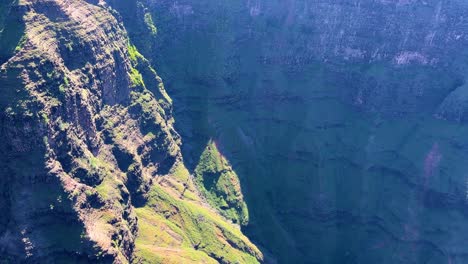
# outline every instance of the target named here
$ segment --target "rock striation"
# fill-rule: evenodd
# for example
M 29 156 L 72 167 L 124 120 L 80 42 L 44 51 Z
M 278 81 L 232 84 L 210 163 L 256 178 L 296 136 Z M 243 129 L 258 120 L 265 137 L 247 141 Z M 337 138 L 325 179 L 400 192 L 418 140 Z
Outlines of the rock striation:
M 105 1 L 83 0 L 21 0 L 17 1 L 2 1 L 0 12 L 0 57 L 1 61 L 0 88 L 2 95 L 0 102 L 0 129 L 2 158 L 0 162 L 0 208 L 3 213 L 0 219 L 0 257 L 7 263 L 232 263 L 257 263 L 263 259 L 262 254 L 241 232 L 237 227 L 204 201 L 184 163 L 180 148 L 182 139 L 174 129 L 171 99 L 166 92 L 161 78 L 133 44 L 118 12 Z
M 269 1 L 264 0 L 220 1 L 165 0 L 161 1 L 142 1 L 158 26 L 156 41 L 139 44 L 148 47 L 144 54 L 159 70 L 174 101 L 176 128 L 183 140 L 182 151 L 189 165 L 195 169 L 208 141 L 213 140 L 239 176 L 251 219 L 243 231 L 264 250 L 265 256 L 274 258 L 281 263 L 466 263 L 467 252 L 460 246 L 467 237 L 466 166 L 464 161 L 468 156 L 466 127 L 467 15 L 468 7 L 464 1 L 376 1 L 366 0 L 344 1 L 313 1 L 309 0 Z

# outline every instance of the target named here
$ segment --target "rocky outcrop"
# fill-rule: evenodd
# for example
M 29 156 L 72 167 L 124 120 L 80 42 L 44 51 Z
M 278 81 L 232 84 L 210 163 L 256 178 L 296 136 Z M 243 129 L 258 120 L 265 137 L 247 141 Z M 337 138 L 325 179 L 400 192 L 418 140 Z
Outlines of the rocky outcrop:
M 163 263 L 167 261 L 184 262 L 211 262 L 232 263 L 236 261 L 254 263 L 262 260 L 262 254 L 234 225 L 229 223 L 213 209 L 204 203 L 184 165 L 180 149 L 181 139 L 173 127 L 172 106 L 161 79 L 149 63 L 132 44 L 118 13 L 104 1 L 64 0 L 23 0 L 10 4 L 2 4 L 0 22 L 5 26 L 0 37 L 1 43 L 15 43 L 15 47 L 1 46 L 1 58 L 0 89 L 4 95 L 0 101 L 2 141 L 0 147 L 3 157 L 0 164 L 0 208 L 5 214 L 0 217 L 0 254 L 5 261 L 32 263 L 58 262 L 121 263 L 138 262 Z M 19 22 L 23 27 L 13 28 L 11 21 Z M 166 243 L 172 235 L 178 243 Z
M 222 214 L 235 223 L 247 225 L 248 221 L 248 210 L 244 200 L 238 176 L 227 161 L 218 150 L 215 142 L 210 141 L 201 156 L 195 171 L 196 180 L 209 203 L 219 210 Z

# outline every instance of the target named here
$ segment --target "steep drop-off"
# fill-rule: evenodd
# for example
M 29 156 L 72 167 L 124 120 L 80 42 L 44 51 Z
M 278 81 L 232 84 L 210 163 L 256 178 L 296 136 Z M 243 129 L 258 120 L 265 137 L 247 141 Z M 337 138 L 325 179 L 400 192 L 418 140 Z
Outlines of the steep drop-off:
M 249 210 L 250 222 L 244 231 L 270 255 L 280 263 L 467 263 L 468 252 L 463 245 L 468 237 L 467 166 L 465 161 L 468 157 L 466 79 L 468 68 L 467 1 L 375 1 L 371 0 L 331 1 L 296 0 L 286 1 L 254 0 L 230 1 L 198 0 L 164 0 L 160 1 L 140 1 L 140 9 L 128 9 L 124 21 L 139 13 L 150 12 L 158 30 L 155 39 L 141 38 L 136 45 L 159 70 L 174 101 L 175 125 L 183 140 L 182 151 L 191 170 L 195 168 L 208 143 L 213 139 L 239 176 Z M 138 35 L 139 26 L 135 24 L 128 34 Z
M 461 0 L 357 0 L 347 1 L 283 0 L 158 0 L 13 0 L 0 2 L 0 154 L 0 255 L 6 263 L 46 263 L 50 262 L 119 263 L 281 263 L 467 263 L 468 215 L 466 161 L 468 157 L 468 102 L 466 76 L 468 69 L 468 4 Z M 243 233 L 261 247 L 262 253 Z
M 193 176 L 187 170 L 180 150 L 181 140 L 174 128 L 171 99 L 166 92 L 161 79 L 128 37 L 125 23 L 118 12 L 102 0 L 15 0 L 0 3 L 0 90 L 2 95 L 0 99 L 0 152 L 2 156 L 0 163 L 0 262 L 8 263 L 257 263 L 263 259 L 262 254 L 220 210 L 210 205 L 210 199 L 199 192 Z M 150 35 L 157 28 L 153 27 L 144 28 Z

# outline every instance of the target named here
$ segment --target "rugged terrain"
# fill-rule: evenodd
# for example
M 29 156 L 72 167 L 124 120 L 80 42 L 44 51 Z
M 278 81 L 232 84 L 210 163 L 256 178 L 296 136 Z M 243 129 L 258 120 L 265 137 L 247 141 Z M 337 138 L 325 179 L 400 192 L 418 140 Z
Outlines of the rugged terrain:
M 0 57 L 1 61 L 0 86 L 2 96 L 0 100 L 1 123 L 0 202 L 0 259 L 2 263 L 255 263 L 263 259 L 261 252 L 241 233 L 238 223 L 247 224 L 248 218 L 237 175 L 231 174 L 221 182 L 227 191 L 221 186 L 210 191 L 209 197 L 200 191 L 201 179 L 196 180 L 186 168 L 180 149 L 181 139 L 173 126 L 172 101 L 166 92 L 161 78 L 133 44 L 119 13 L 105 1 L 63 0 L 22 0 L 18 1 L 3 1 L 0 5 Z M 229 172 L 229 165 L 218 151 L 216 157 L 224 163 L 219 167 L 214 159 L 202 160 L 199 178 L 213 163 L 220 173 Z M 148 35 L 154 34 L 155 27 L 147 16 L 141 18 Z M 228 201 L 218 207 L 214 205 L 215 200 Z
M 133 0 L 14 0 L 0 2 L 0 138 L 0 199 L 0 255 L 6 263 L 80 262 L 151 263 L 420 263 L 468 263 L 468 213 L 468 165 L 468 86 L 465 81 L 468 70 L 468 3 L 461 0 L 353 0 L 349 1 L 283 0 Z
M 320 1 L 306 0 L 272 1 L 263 0 L 223 1 L 164 0 L 145 2 L 158 28 L 157 41 L 138 43 L 142 51 L 159 70 L 174 101 L 175 126 L 183 139 L 182 151 L 189 168 L 195 167 L 208 141 L 215 140 L 240 177 L 251 220 L 244 231 L 263 251 L 266 256 L 273 256 L 280 263 L 467 263 L 468 252 L 463 245 L 468 236 L 466 160 L 468 156 L 466 77 L 468 60 L 467 3 L 463 1 L 408 1 L 386 0 Z

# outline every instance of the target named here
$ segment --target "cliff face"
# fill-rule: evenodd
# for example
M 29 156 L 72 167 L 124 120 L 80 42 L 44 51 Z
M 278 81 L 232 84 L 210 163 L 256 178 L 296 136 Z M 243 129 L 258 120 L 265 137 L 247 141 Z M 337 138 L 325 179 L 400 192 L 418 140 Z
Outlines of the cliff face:
M 0 256 L 8 263 L 78 262 L 83 263 L 249 263 L 264 262 L 295 263 L 467 263 L 468 253 L 464 245 L 468 237 L 467 169 L 468 147 L 468 92 L 465 78 L 467 70 L 468 6 L 464 1 L 361 0 L 347 1 L 195 0 L 146 0 L 126 1 L 104 0 L 14 0 L 0 2 L 0 154 Z M 263 249 L 263 255 L 244 233 Z
M 270 69 L 282 71 L 292 78 L 309 78 L 313 74 L 322 74 L 323 85 L 334 87 L 348 85 L 347 89 L 340 89 L 332 94 L 369 111 L 398 115 L 410 112 L 431 111 L 445 96 L 463 83 L 465 78 L 465 47 L 468 41 L 466 34 L 466 3 L 461 1 L 310 1 L 241 1 L 236 3 L 203 1 L 196 3 L 189 1 L 148 1 L 155 11 L 154 16 L 158 18 L 158 23 L 171 24 L 168 28 L 162 27 L 159 36 L 162 50 L 168 50 L 170 56 L 161 51 L 155 55 L 161 63 L 162 71 L 175 76 L 190 74 L 206 75 L 217 86 L 236 85 L 235 81 L 251 78 L 272 79 L 272 77 L 252 76 Z M 185 71 L 184 66 L 175 62 L 183 57 L 197 66 Z M 192 52 L 181 43 L 191 43 L 196 51 Z M 216 83 L 218 75 L 224 82 Z M 440 80 L 435 80 L 434 75 L 438 75 Z M 323 68 L 322 73 L 316 68 Z
M 468 5 L 463 1 L 254 1 L 166 0 L 162 1 L 143 1 L 158 26 L 156 41 L 140 43 L 147 57 L 157 66 L 174 101 L 176 128 L 183 140 L 182 151 L 190 168 L 194 168 L 210 140 L 214 140 L 240 177 L 249 211 L 250 222 L 245 230 L 247 235 L 281 263 L 466 263 L 466 252 L 461 245 L 467 237 L 466 165 L 464 161 L 468 155 L 466 132 L 466 108 L 467 36 L 466 26 Z
M 181 139 L 173 127 L 172 101 L 165 91 L 161 78 L 132 43 L 118 12 L 104 1 L 64 0 L 21 0 L 17 1 L 2 1 L 0 8 L 0 56 L 1 62 L 0 83 L 1 141 L 0 180 L 0 257 L 7 263 L 85 262 L 94 263 L 173 263 L 235 263 L 256 263 L 262 259 L 262 254 L 240 231 L 238 227 L 205 202 L 205 197 L 199 192 L 186 168 L 180 151 Z

